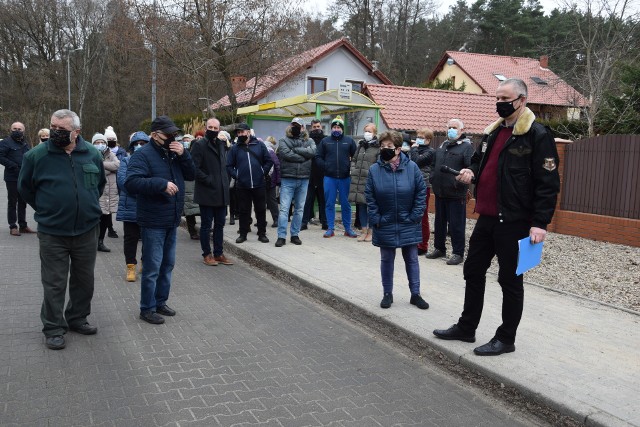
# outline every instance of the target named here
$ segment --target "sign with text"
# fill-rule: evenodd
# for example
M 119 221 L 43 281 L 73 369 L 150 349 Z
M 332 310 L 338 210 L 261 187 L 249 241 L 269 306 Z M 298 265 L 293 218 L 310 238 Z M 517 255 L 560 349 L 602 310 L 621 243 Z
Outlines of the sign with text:
M 352 84 L 347 82 L 341 82 L 339 83 L 338 94 L 338 99 L 341 101 L 351 101 L 352 97 Z

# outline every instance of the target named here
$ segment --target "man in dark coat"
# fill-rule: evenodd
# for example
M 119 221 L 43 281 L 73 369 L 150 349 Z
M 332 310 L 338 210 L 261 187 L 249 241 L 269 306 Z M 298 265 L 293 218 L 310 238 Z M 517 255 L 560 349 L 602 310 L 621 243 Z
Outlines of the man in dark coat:
M 220 124 L 219 120 L 215 118 L 207 119 L 205 136 L 195 141 L 191 148 L 191 152 L 196 170 L 196 179 L 194 191 L 194 202 L 199 204 L 201 217 L 200 240 L 204 265 L 214 266 L 219 264 L 230 265 L 234 264 L 223 254 L 223 233 L 229 201 L 229 180 L 226 168 L 227 154 L 226 142 L 218 139 Z M 210 244 L 211 240 L 210 233 L 213 221 L 213 255 Z
M 195 179 L 195 169 L 189 151 L 184 149 L 183 144 L 176 141 L 175 137 L 180 130 L 167 116 L 158 116 L 151 124 L 151 142 L 145 145 L 130 158 L 125 184 L 126 190 L 137 199 L 137 219 L 140 227 L 143 246 L 142 262 L 143 266 L 141 284 L 140 318 L 151 324 L 164 324 L 164 316 L 173 316 L 177 313 L 166 304 L 171 289 L 171 277 L 175 262 L 176 238 L 176 230 L 181 220 L 184 202 L 184 181 Z
M 318 207 L 318 213 L 320 222 L 323 230 L 328 230 L 326 216 L 323 179 L 324 181 L 324 170 L 318 166 L 314 156 L 312 162 L 311 171 L 302 220 L 301 230 L 307 230 L 309 221 L 314 224 L 313 219 L 314 205 L 317 199 Z M 311 128 L 309 137 L 315 141 L 316 148 L 325 137 L 323 131 L 321 121 L 314 118 L 311 122 Z
M 22 165 L 23 156 L 29 149 L 24 135 L 25 127 L 22 122 L 16 122 L 11 125 L 10 132 L 10 136 L 0 141 L 0 164 L 5 165 L 4 178 L 6 184 L 8 196 L 8 204 L 7 217 L 10 229 L 11 236 L 19 236 L 23 233 L 36 233 L 28 227 L 26 220 L 26 203 L 19 194 L 17 187 L 18 176 Z

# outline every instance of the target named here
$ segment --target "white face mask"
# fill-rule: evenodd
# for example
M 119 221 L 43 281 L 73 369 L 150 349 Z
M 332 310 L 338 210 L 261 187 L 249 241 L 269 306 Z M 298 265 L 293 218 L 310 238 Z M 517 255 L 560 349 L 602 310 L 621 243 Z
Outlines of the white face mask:
M 97 144 L 93 145 L 101 152 L 104 152 L 106 150 L 107 146 L 108 145 L 104 144 L 100 143 L 102 144 Z
M 189 149 L 190 145 L 191 142 L 189 141 L 183 141 L 182 143 L 185 149 Z
M 370 141 L 373 139 L 373 135 L 374 136 L 372 132 L 364 132 L 364 138 L 366 141 Z

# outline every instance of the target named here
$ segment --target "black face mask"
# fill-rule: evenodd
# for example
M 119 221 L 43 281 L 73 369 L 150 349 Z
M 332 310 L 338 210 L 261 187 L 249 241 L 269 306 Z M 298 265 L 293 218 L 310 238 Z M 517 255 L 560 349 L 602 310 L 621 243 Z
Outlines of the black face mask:
M 116 147 L 117 143 L 117 141 L 107 141 L 107 145 L 109 148 L 113 148 Z
M 242 136 L 238 136 L 237 138 L 237 142 L 241 144 L 246 142 L 248 140 L 248 136 L 244 135 Z
M 516 110 L 513 105 L 514 102 L 521 98 L 521 94 L 517 98 L 511 101 L 506 101 L 496 102 L 496 110 L 500 117 L 505 118 L 506 118 L 512 115 Z
M 301 132 L 301 128 L 297 126 L 292 126 L 291 129 L 291 133 L 294 138 L 298 138 L 300 136 Z
M 45 142 L 49 139 L 47 138 L 40 138 L 41 143 L 42 142 Z
M 380 151 L 380 156 L 383 161 L 387 161 L 387 162 L 394 158 L 396 156 L 395 152 L 395 148 L 381 148 Z
M 206 130 L 205 135 L 206 137 L 209 141 L 214 142 L 218 136 L 219 132 L 220 131 L 210 130 Z
M 164 140 L 163 145 L 163 146 L 166 150 L 170 150 L 170 144 L 175 141 L 175 136 L 171 135 L 172 136 L 168 136 L 168 138 Z
M 24 137 L 24 132 L 22 131 L 17 130 L 11 132 L 11 137 L 14 141 L 21 142 L 23 141 Z
M 71 131 L 62 129 L 50 129 L 50 139 L 53 144 L 58 147 L 63 148 L 67 146 L 71 143 L 70 137 Z

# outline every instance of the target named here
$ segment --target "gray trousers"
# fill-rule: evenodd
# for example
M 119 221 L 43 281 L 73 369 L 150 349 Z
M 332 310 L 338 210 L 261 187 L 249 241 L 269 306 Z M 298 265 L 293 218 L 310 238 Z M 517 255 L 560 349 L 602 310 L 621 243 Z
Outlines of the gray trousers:
M 41 310 L 42 330 L 45 336 L 49 337 L 65 334 L 70 326 L 79 326 L 85 323 L 91 309 L 91 302 L 94 290 L 94 272 L 97 250 L 97 244 L 99 228 L 97 224 L 92 230 L 77 236 L 59 236 L 38 232 L 40 244 L 41 274 L 44 296 Z M 67 282 L 69 287 L 69 302 L 64 310 Z

